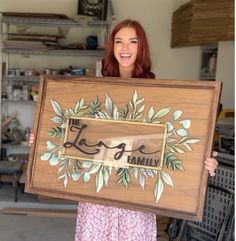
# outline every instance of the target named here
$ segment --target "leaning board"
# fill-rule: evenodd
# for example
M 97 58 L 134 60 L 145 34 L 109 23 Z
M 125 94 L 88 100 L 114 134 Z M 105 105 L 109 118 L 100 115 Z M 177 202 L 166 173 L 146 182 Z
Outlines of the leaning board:
M 140 79 L 98 78 L 82 78 L 50 76 L 44 76 L 41 80 L 36 116 L 34 126 L 35 142 L 31 149 L 30 158 L 27 173 L 26 191 L 59 198 L 97 203 L 125 208 L 151 212 L 161 215 L 169 216 L 192 220 L 202 220 L 208 173 L 204 167 L 204 160 L 211 155 L 214 131 L 221 86 L 220 82 Z

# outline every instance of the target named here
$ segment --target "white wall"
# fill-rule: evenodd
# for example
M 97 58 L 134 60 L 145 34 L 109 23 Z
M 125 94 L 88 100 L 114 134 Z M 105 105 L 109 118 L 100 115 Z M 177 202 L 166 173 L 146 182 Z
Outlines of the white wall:
M 230 108 L 234 109 L 234 105 L 235 101 L 234 97 L 235 95 L 235 74 L 234 76 L 235 70 L 235 63 L 234 59 L 235 53 L 235 45 L 234 41 L 225 41 L 223 42 L 219 42 L 218 45 L 218 58 L 217 63 L 216 80 L 219 81 L 223 83 L 222 88 L 221 98 L 220 102 L 223 104 L 223 108 Z M 183 4 L 188 2 L 191 0 L 176 0 L 175 3 L 175 9 L 176 9 Z
M 153 63 L 153 70 L 159 79 L 198 79 L 200 62 L 200 47 L 192 47 L 171 49 L 170 46 L 172 13 L 176 8 L 174 0 L 148 0 L 144 1 L 138 0 L 120 0 L 118 1 L 113 1 L 114 6 L 116 13 L 116 23 L 126 18 L 137 19 L 144 27 L 148 36 L 150 44 Z
M 170 49 L 171 25 L 172 14 L 178 5 L 187 0 L 178 0 L 178 2 L 171 0 L 149 0 L 145 1 L 137 0 L 113 0 L 114 10 L 115 8 L 116 19 L 113 24 L 113 26 L 118 22 L 126 18 L 138 19 L 144 27 L 150 40 L 150 45 L 153 63 L 153 70 L 156 74 L 158 78 L 169 79 L 198 79 L 200 62 L 200 47 L 193 47 L 174 49 Z M 36 0 L 0 0 L 0 11 L 30 12 L 61 13 L 68 15 L 69 17 L 73 17 L 77 14 L 78 0 L 44 0 L 40 1 Z M 48 59 L 45 64 L 54 64 L 55 62 Z M 37 65 L 34 57 L 31 57 L 31 63 Z M 28 63 L 24 58 L 21 62 L 24 66 Z M 66 58 L 64 58 L 65 62 L 70 62 Z M 85 64 L 89 63 L 90 61 L 86 60 Z M 14 60 L 19 62 L 17 58 Z M 60 67 L 63 64 L 59 63 Z M 78 60 L 79 65 L 81 61 Z M 38 59 L 42 59 L 40 56 Z
M 26 0 L 1 0 L 0 3 L 0 11 L 8 12 L 19 12 L 40 13 L 53 13 L 66 14 L 70 17 L 73 17 L 76 13 L 77 12 L 78 0 Z
M 189 0 L 145 0 L 113 0 L 113 3 L 116 16 L 113 26 L 118 22 L 126 18 L 130 18 L 139 20 L 146 30 L 149 39 L 153 63 L 153 70 L 159 79 L 178 79 L 195 80 L 199 78 L 201 55 L 201 51 L 199 46 L 193 47 L 176 48 L 172 49 L 170 47 L 172 12 L 178 7 Z M 4 0 L 0 0 L 0 11 L 23 12 L 61 13 L 72 17 L 76 16 L 78 4 L 78 0 Z M 220 42 L 219 47 L 219 51 L 217 67 L 217 79 L 223 82 L 222 101 L 224 108 L 233 108 L 234 104 L 234 90 L 233 86 L 234 74 L 234 42 Z M 52 65 L 67 66 L 72 63 L 79 65 L 85 64 L 86 66 L 95 61 L 89 58 L 57 58 L 59 62 L 56 62 L 55 58 L 45 58 L 41 56 L 35 56 L 28 59 L 23 59 L 20 61 L 16 58 L 13 59 L 14 64 L 21 64 L 25 67 L 29 64 L 35 66 L 48 67 L 44 65 Z
M 221 103 L 223 104 L 223 108 L 234 108 L 234 92 L 235 88 L 234 83 L 235 78 L 234 73 L 235 64 L 234 57 L 235 50 L 234 49 L 234 42 L 232 41 L 229 41 L 225 42 L 219 42 L 218 56 L 217 59 L 217 69 L 216 78 L 217 80 L 222 82 L 223 84 L 222 92 L 221 97 Z

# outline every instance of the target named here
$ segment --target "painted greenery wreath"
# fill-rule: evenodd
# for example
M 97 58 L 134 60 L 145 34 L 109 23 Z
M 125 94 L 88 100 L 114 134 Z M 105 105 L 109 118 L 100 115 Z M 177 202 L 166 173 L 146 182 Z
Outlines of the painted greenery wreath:
M 66 116 L 87 117 L 103 119 L 124 120 L 139 122 L 154 123 L 163 124 L 162 118 L 168 115 L 171 117 L 167 123 L 168 130 L 167 134 L 166 149 L 164 157 L 164 161 L 162 170 L 157 170 L 135 167 L 130 167 L 126 168 L 107 166 L 102 163 L 98 163 L 86 160 L 78 160 L 61 157 L 62 146 L 56 144 L 51 140 L 46 141 L 47 151 L 41 154 L 41 160 L 48 161 L 51 166 L 59 166 L 58 171 L 58 180 L 63 179 L 65 189 L 68 183 L 69 178 L 76 182 L 82 179 L 86 183 L 90 181 L 91 175 L 96 175 L 96 191 L 99 192 L 104 186 L 108 186 L 108 182 L 114 168 L 116 170 L 117 182 L 123 185 L 127 188 L 131 182 L 133 176 L 138 182 L 143 190 L 145 190 L 146 179 L 150 177 L 156 179 L 154 190 L 155 201 L 158 202 L 164 190 L 164 182 L 173 188 L 173 182 L 171 176 L 167 173 L 166 169 L 170 169 L 184 171 L 182 160 L 176 157 L 176 153 L 184 153 L 187 151 L 192 151 L 191 145 L 198 142 L 200 139 L 194 139 L 189 137 L 189 129 L 191 125 L 191 120 L 181 118 L 182 114 L 182 110 L 177 110 L 171 111 L 171 107 L 155 110 L 153 106 L 148 110 L 146 118 L 142 118 L 145 107 L 144 98 L 139 98 L 136 90 L 131 100 L 122 108 L 118 108 L 113 102 L 110 96 L 106 93 L 105 104 L 105 110 L 102 110 L 98 95 L 88 104 L 83 97 L 77 101 L 74 108 L 62 109 L 59 103 L 55 100 L 51 100 L 52 108 L 56 115 L 50 119 L 57 125 L 48 132 L 51 139 L 64 137 L 66 122 Z

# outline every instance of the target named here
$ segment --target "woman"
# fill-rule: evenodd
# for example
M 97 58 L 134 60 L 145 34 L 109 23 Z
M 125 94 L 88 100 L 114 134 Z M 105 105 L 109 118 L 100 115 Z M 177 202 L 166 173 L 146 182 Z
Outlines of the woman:
M 75 237 L 75 241 L 156 241 L 156 217 L 154 214 L 106 206 L 81 202 L 79 206 L 78 213 Z M 102 72 L 103 76 L 111 77 L 132 78 L 155 78 L 155 74 L 151 72 L 151 62 L 149 48 L 145 32 L 141 25 L 136 21 L 128 20 L 124 20 L 117 25 L 112 32 L 108 42 L 107 50 L 105 58 L 102 61 Z M 215 158 L 207 158 L 205 166 L 211 176 L 213 176 L 218 163 Z

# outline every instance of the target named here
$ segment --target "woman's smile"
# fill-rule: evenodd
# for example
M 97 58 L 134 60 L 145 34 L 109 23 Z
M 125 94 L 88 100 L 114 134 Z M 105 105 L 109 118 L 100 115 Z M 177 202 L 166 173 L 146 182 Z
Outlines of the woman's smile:
M 121 68 L 127 67 L 132 68 L 133 68 L 135 62 L 137 57 L 138 49 L 138 40 L 137 35 L 135 29 L 130 27 L 126 27 L 119 30 L 115 36 L 114 41 L 114 54 Z

